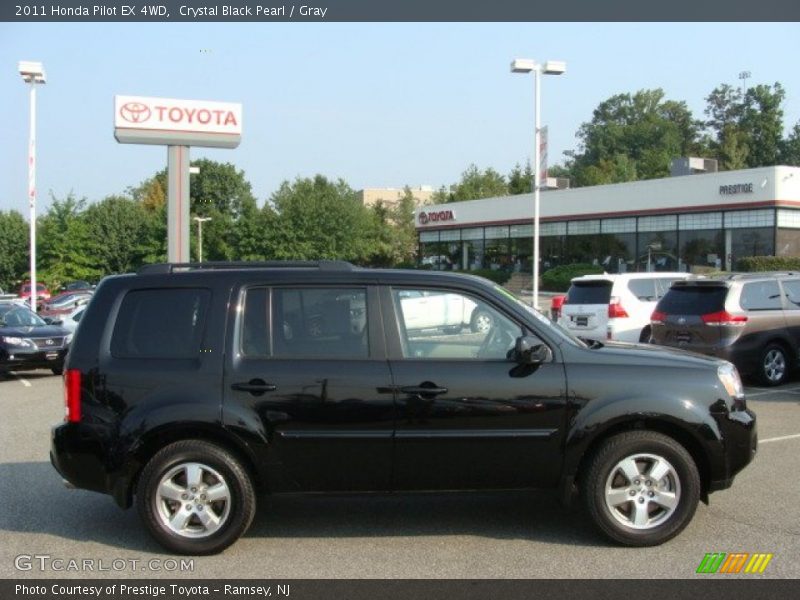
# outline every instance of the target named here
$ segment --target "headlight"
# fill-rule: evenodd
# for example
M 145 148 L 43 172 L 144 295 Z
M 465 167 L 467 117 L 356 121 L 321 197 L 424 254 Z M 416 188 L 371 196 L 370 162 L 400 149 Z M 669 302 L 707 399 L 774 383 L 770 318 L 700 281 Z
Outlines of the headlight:
M 735 366 L 730 363 L 726 363 L 718 368 L 718 377 L 729 395 L 734 398 L 740 398 L 744 396 L 744 392 L 741 380 L 738 372 Z
M 16 337 L 4 336 L 0 338 L 4 343 L 14 346 L 27 347 L 33 347 L 33 343 L 29 340 L 24 338 Z
M 74 333 L 70 333 L 65 337 L 64 344 L 66 345 L 70 344 L 73 338 Z

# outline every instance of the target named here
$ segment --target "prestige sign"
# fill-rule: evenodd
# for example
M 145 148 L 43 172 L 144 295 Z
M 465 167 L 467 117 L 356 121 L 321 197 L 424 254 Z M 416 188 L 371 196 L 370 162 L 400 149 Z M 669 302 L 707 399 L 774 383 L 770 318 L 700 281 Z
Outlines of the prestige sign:
M 719 185 L 719 194 L 724 195 L 728 195 L 744 193 L 753 193 L 753 183 L 739 183 L 741 184 L 723 185 Z
M 114 121 L 114 135 L 118 142 L 126 143 L 197 146 L 233 148 L 240 144 L 242 129 L 242 105 L 237 103 L 130 96 L 115 96 Z

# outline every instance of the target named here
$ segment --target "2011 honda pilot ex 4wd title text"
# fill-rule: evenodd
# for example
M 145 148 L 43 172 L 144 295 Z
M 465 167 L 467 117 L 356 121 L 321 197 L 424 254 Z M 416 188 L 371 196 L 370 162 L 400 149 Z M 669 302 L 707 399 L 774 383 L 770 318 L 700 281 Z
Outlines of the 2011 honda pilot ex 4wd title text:
M 473 276 L 417 271 L 359 269 L 343 262 L 150 265 L 137 274 L 106 278 L 88 307 L 67 358 L 65 376 L 66 421 L 53 429 L 51 461 L 64 478 L 74 486 L 111 494 L 122 508 L 135 503 L 146 527 L 161 544 L 178 553 L 205 554 L 221 551 L 244 533 L 253 519 L 258 493 L 553 488 L 567 501 L 579 490 L 597 526 L 616 542 L 637 546 L 660 544 L 678 534 L 692 519 L 699 499 L 731 485 L 734 477 L 754 456 L 757 442 L 755 416 L 747 409 L 738 373 L 729 362 L 657 347 L 578 341 L 492 283 Z

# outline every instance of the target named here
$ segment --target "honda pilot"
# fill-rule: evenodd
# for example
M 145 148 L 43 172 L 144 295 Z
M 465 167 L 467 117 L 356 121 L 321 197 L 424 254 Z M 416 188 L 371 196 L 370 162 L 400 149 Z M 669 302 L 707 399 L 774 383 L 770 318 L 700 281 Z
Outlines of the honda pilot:
M 549 488 L 567 504 L 579 493 L 598 529 L 620 544 L 644 547 L 665 542 L 687 527 L 700 500 L 732 485 L 734 478 L 752 459 L 757 447 L 756 416 L 748 409 L 736 368 L 726 361 L 658 347 L 579 341 L 490 281 L 467 275 L 426 271 L 361 269 L 344 262 L 165 264 L 145 266 L 138 273 L 105 278 L 87 308 L 65 363 L 65 421 L 52 430 L 51 462 L 70 485 L 111 495 L 120 508 L 136 506 L 145 527 L 165 547 L 177 553 L 208 554 L 221 551 L 247 532 L 263 494 L 391 491 L 395 492 Z M 474 314 L 486 315 L 481 326 L 468 326 Z M 429 299 L 422 326 L 418 300 Z

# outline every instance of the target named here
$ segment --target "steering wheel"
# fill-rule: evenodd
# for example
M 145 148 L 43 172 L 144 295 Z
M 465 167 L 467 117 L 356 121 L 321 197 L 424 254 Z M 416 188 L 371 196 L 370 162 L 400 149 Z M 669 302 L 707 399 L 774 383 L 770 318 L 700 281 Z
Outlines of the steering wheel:
M 478 358 L 506 358 L 508 349 L 513 347 L 516 339 L 512 332 L 498 324 L 492 326 L 478 350 L 477 355 Z

